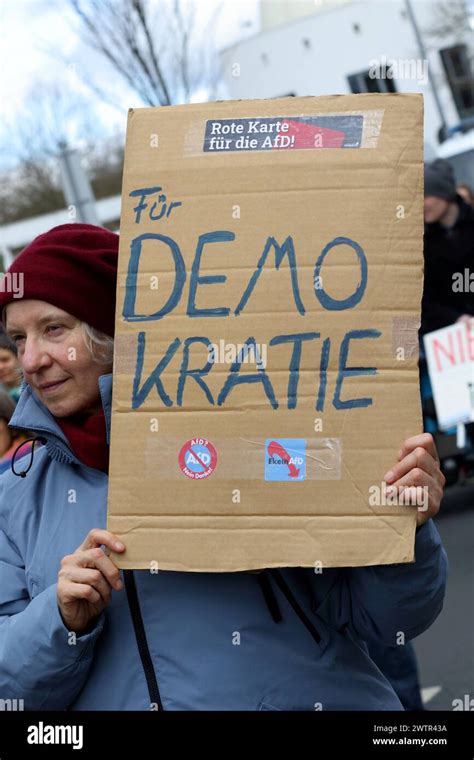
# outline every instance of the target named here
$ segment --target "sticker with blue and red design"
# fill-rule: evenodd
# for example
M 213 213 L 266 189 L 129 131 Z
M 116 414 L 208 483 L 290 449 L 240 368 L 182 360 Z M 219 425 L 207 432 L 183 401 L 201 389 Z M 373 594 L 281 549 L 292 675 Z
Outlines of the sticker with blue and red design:
M 217 451 L 211 442 L 204 438 L 195 438 L 187 441 L 180 450 L 178 460 L 181 471 L 190 479 L 202 479 L 206 478 L 212 474 L 216 468 L 217 464 Z
M 301 481 L 306 479 L 306 439 L 279 439 L 271 438 L 266 440 L 265 445 L 265 481 Z
M 332 115 L 221 119 L 207 120 L 203 148 L 205 153 L 316 149 L 360 148 L 362 144 L 364 118 L 362 114 L 343 113 Z

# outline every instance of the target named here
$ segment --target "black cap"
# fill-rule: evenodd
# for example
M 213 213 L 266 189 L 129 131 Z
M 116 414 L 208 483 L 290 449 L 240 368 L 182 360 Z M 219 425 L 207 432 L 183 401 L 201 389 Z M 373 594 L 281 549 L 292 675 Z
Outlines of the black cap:
M 424 195 L 438 197 L 450 201 L 454 201 L 456 197 L 456 185 L 454 173 L 452 166 L 445 160 L 441 159 L 437 159 L 431 163 L 425 165 L 424 176 Z

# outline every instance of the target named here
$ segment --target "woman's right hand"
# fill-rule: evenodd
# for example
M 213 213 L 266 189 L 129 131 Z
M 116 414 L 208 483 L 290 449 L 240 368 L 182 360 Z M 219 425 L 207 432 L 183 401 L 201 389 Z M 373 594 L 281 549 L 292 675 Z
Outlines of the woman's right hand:
M 112 589 L 121 590 L 123 586 L 120 576 L 120 571 L 99 546 L 104 545 L 116 552 L 124 551 L 125 547 L 118 537 L 106 530 L 94 528 L 90 531 L 83 542 L 73 554 L 65 556 L 61 561 L 61 568 L 58 574 L 57 595 L 58 606 L 64 623 L 69 630 L 79 634 L 85 631 L 92 620 L 99 615 L 110 602 Z

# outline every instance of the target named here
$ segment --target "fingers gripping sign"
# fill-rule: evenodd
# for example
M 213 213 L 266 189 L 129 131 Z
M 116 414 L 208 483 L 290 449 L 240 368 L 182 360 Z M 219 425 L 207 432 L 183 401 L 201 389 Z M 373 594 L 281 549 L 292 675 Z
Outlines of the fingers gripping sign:
M 58 605 L 62 619 L 68 630 L 82 634 L 94 620 L 110 602 L 112 589 L 119 591 L 123 588 L 119 570 L 107 555 L 107 551 L 123 552 L 125 547 L 118 537 L 106 530 L 94 528 L 87 535 L 85 539 L 73 554 L 65 556 L 61 561 L 61 568 L 58 574 L 57 595 Z
M 398 454 L 398 462 L 385 474 L 384 479 L 388 486 L 395 487 L 404 492 L 412 488 L 413 499 L 411 503 L 418 506 L 417 525 L 421 526 L 438 513 L 443 495 L 445 478 L 440 468 L 440 462 L 432 434 L 424 433 L 405 440 Z M 420 501 L 420 490 L 423 496 Z

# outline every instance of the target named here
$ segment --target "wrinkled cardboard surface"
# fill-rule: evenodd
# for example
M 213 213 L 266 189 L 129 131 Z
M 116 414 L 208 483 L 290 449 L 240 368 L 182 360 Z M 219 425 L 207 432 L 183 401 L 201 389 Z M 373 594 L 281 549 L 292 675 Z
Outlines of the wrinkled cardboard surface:
M 128 551 L 112 558 L 120 568 L 223 572 L 285 566 L 360 566 L 413 561 L 416 507 L 369 505 L 369 487 L 380 486 L 404 439 L 422 431 L 417 364 L 417 338 L 422 282 L 422 96 L 414 94 L 378 95 L 371 94 L 213 103 L 129 111 L 122 200 L 112 415 L 108 529 L 122 536 Z M 306 117 L 337 114 L 362 115 L 361 146 L 204 151 L 207 121 L 295 116 L 297 141 Z M 137 321 L 123 318 L 126 291 L 133 282 L 129 270 L 132 240 L 146 233 L 165 235 L 179 245 L 187 274 L 177 307 L 160 319 Z M 188 375 L 180 404 L 176 400 L 185 339 L 191 336 L 204 336 L 213 342 L 241 344 L 251 336 L 268 347 L 266 370 L 279 406 L 273 409 L 260 381 L 235 386 L 221 405 L 216 403 L 232 364 L 220 362 L 204 378 L 215 402 L 212 406 L 198 382 Z M 367 282 L 363 298 L 352 308 L 334 311 L 323 308 L 314 291 L 315 264 L 325 245 L 339 237 L 349 238 L 362 248 L 367 261 Z M 149 315 L 162 308 L 173 290 L 175 272 L 168 244 L 151 239 L 143 241 L 136 280 L 134 315 Z M 342 243 L 328 253 L 321 268 L 324 290 L 334 299 L 346 299 L 362 280 L 355 250 Z M 303 481 L 265 481 L 266 441 L 306 440 L 306 475 Z M 225 275 L 226 282 L 198 282 L 195 296 L 196 309 L 230 308 L 229 316 L 187 316 L 188 298 L 198 236 L 218 230 L 235 233 L 235 240 L 209 243 L 203 248 L 198 277 Z M 210 441 L 217 452 L 217 466 L 210 476 L 200 480 L 187 477 L 179 467 L 179 452 L 185 442 L 198 436 Z M 293 242 L 300 299 L 306 313 L 297 310 L 287 255 L 276 269 L 273 247 L 241 313 L 234 314 L 270 236 L 281 245 L 290 235 Z M 350 340 L 346 367 L 376 369 L 376 373 L 343 377 L 340 399 L 370 398 L 372 403 L 362 408 L 334 408 L 333 399 L 340 368 L 340 348 L 347 331 L 378 330 L 380 337 Z M 295 408 L 288 408 L 289 364 L 295 344 L 268 345 L 274 336 L 318 332 L 321 337 L 302 343 Z M 175 338 L 180 346 L 160 378 L 171 405 L 166 407 L 154 384 L 139 406 L 132 407 L 133 390 L 141 389 Z M 321 387 L 321 349 L 330 338 L 323 412 L 314 409 Z M 189 368 L 203 368 L 208 358 L 205 344 L 194 343 L 189 350 Z M 162 188 L 148 197 L 137 224 L 135 189 Z M 138 373 L 139 333 L 144 333 L 143 370 Z M 240 375 L 259 373 L 254 363 L 242 364 Z M 166 215 L 171 201 L 181 202 Z

